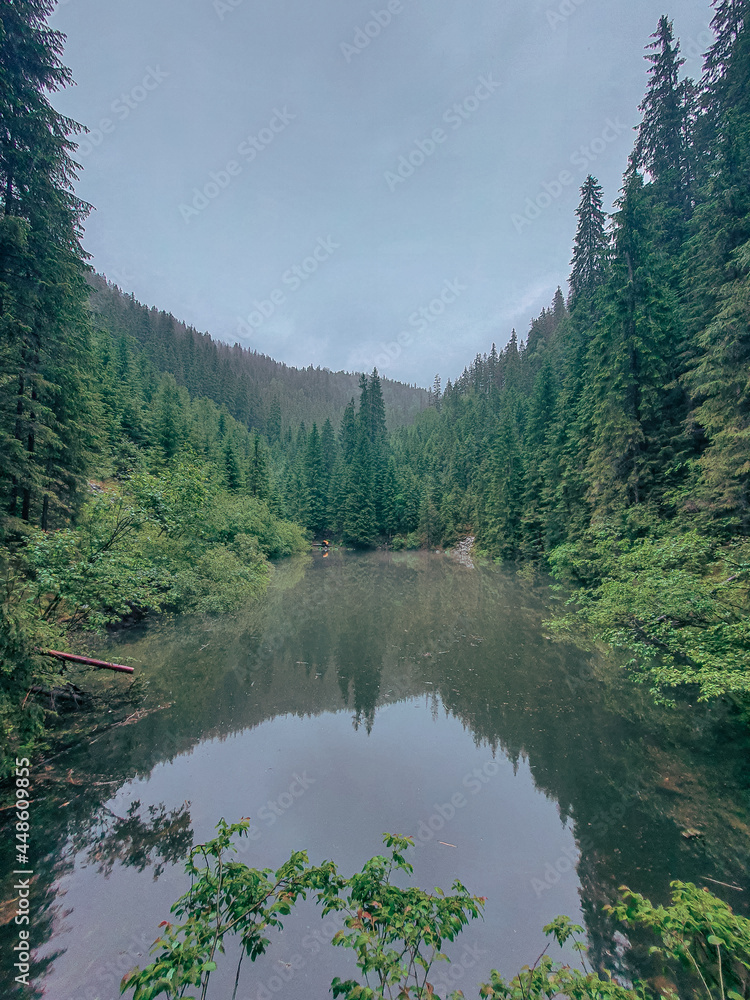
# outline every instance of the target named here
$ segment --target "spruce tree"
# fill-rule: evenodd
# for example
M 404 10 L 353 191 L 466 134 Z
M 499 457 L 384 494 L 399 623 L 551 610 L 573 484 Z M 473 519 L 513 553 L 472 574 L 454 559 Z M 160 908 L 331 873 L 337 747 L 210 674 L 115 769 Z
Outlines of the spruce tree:
M 182 425 L 178 391 L 173 375 L 163 375 L 158 391 L 154 398 L 154 408 L 152 422 L 154 440 L 161 450 L 164 459 L 170 461 L 176 454 L 184 435 Z M 225 418 L 223 412 L 220 416 L 219 436 L 223 438 L 224 434 Z
M 281 405 L 278 395 L 274 395 L 271 401 L 269 414 L 266 425 L 268 441 L 273 444 L 281 440 L 282 422 Z
M 377 536 L 378 530 L 375 505 L 373 498 L 373 480 L 372 449 L 364 422 L 358 422 L 355 448 L 348 471 L 343 517 L 343 536 L 346 543 L 361 547 L 367 547 L 373 544 Z
M 742 112 L 746 111 L 750 102 L 747 85 L 750 74 L 750 40 L 747 35 L 750 24 L 750 0 L 711 0 L 715 11 L 711 26 L 715 36 L 715 41 L 705 56 L 703 85 L 710 95 L 710 109 L 718 116 L 734 108 Z
M 528 419 L 526 425 L 523 445 L 525 470 L 525 493 L 523 505 L 523 530 L 525 547 L 536 554 L 545 551 L 549 518 L 548 505 L 550 501 L 549 477 L 551 472 L 550 447 L 553 438 L 557 391 L 555 376 L 551 359 L 547 356 L 536 379 L 533 394 L 530 399 Z
M 257 430 L 253 435 L 246 482 L 246 487 L 251 495 L 262 500 L 268 498 L 270 491 L 270 483 L 267 450 Z
M 326 484 L 330 479 L 337 460 L 338 448 L 336 438 L 330 419 L 326 418 L 321 433 L 321 446 Z
M 441 381 L 439 374 L 436 374 L 434 378 L 431 393 L 431 404 L 435 409 L 440 410 L 442 398 Z
M 381 381 L 376 367 L 369 380 L 366 397 L 361 402 L 359 407 L 368 409 L 368 422 L 370 441 L 375 444 L 385 441 L 387 433 L 385 404 L 383 398 Z
M 604 308 L 589 343 L 582 407 L 585 421 L 589 423 L 592 446 L 588 464 L 589 497 L 600 514 L 645 501 L 656 476 L 663 469 L 667 430 L 673 425 L 669 408 L 677 403 L 664 387 L 677 376 L 677 324 L 673 303 L 655 243 L 652 201 L 640 174 L 630 170 L 615 219 L 615 253 L 612 273 L 605 291 Z
M 428 548 L 434 547 L 442 539 L 442 527 L 440 513 L 437 502 L 436 493 L 433 481 L 429 478 L 424 487 L 419 512 L 419 522 L 418 529 L 422 545 Z
M 327 504 L 327 479 L 320 435 L 317 428 L 317 424 L 313 423 L 311 431 L 308 437 L 304 463 L 306 488 L 306 526 L 316 535 L 324 531 L 326 526 Z
M 701 353 L 686 379 L 696 405 L 691 418 L 707 435 L 707 447 L 700 460 L 702 479 L 695 492 L 701 505 L 717 519 L 726 518 L 730 526 L 747 534 L 750 530 L 750 385 L 747 375 L 750 370 L 750 241 L 733 255 L 738 275 L 721 289 L 717 315 L 696 340 Z
M 523 549 L 523 532 L 522 519 L 525 488 L 525 473 L 519 424 L 519 397 L 512 391 L 504 401 L 504 405 L 498 429 L 493 442 L 486 486 L 484 521 L 481 532 L 482 541 L 506 559 L 516 558 Z
M 228 491 L 234 493 L 239 491 L 242 485 L 242 480 L 239 462 L 237 456 L 234 443 L 231 438 L 227 438 L 223 451 L 223 459 L 224 479 L 226 487 Z
M 61 59 L 64 37 L 47 26 L 46 19 L 54 8 L 53 0 L 18 0 L 0 7 L 0 493 L 10 514 L 48 526 L 51 513 L 64 519 L 71 514 L 80 499 L 90 449 L 94 443 L 90 374 L 90 341 L 86 309 L 85 256 L 79 241 L 81 224 L 88 208 L 73 194 L 75 135 L 81 127 L 53 109 L 46 95 L 73 82 Z
M 648 47 L 649 53 L 645 57 L 650 64 L 647 92 L 640 106 L 643 116 L 632 158 L 632 165 L 637 170 L 645 171 L 665 192 L 668 205 L 682 208 L 687 211 L 689 199 L 689 159 L 691 138 L 686 129 L 687 111 L 685 104 L 686 91 L 679 79 L 680 69 L 685 60 L 680 56 L 680 44 L 674 39 L 673 22 L 663 15 Z
M 576 212 L 578 223 L 571 263 L 572 269 L 569 281 L 571 307 L 580 295 L 592 293 L 594 289 L 604 281 L 610 253 L 610 242 L 606 227 L 606 214 L 603 209 L 603 190 L 595 177 L 589 175 L 581 189 L 581 199 Z
M 357 435 L 356 428 L 356 416 L 354 399 L 352 398 L 346 406 L 342 419 L 340 430 L 340 444 L 344 460 L 347 464 L 351 463 L 356 446 Z

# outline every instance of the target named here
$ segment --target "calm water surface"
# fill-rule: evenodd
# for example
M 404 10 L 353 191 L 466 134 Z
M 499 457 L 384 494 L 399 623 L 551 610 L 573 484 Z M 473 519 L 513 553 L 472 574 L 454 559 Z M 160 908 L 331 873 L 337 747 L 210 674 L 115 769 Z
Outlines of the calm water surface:
M 244 612 L 217 620 L 183 618 L 126 631 L 100 646 L 96 652 L 137 666 L 137 680 L 96 677 L 118 699 L 112 712 L 103 709 L 93 741 L 38 766 L 33 832 L 38 994 L 56 1000 L 115 1000 L 122 973 L 145 961 L 158 924 L 187 885 L 182 860 L 191 843 L 209 838 L 219 818 L 252 817 L 254 840 L 243 842 L 242 860 L 257 867 L 276 867 L 295 849 L 307 849 L 313 862 L 332 857 L 348 873 L 381 849 L 385 830 L 416 836 L 415 879 L 422 887 L 449 886 L 457 877 L 474 893 L 488 897 L 485 919 L 471 924 L 450 951 L 453 966 L 439 966 L 432 979 L 473 997 L 493 966 L 508 975 L 537 958 L 545 943 L 542 926 L 563 912 L 585 925 L 593 962 L 627 973 L 647 969 L 642 947 L 626 955 L 601 908 L 623 883 L 663 901 L 671 879 L 691 880 L 711 888 L 743 912 L 747 910 L 750 818 L 747 736 L 725 707 L 657 709 L 607 661 L 548 640 L 542 623 L 553 602 L 550 592 L 498 567 L 466 569 L 440 554 L 334 554 L 301 558 L 278 566 L 268 595 Z M 326 998 L 332 977 L 349 972 L 348 954 L 319 944 L 334 931 L 309 904 L 293 915 L 264 958 L 244 969 L 239 998 Z M 234 962 L 219 967 L 210 996 L 231 997 Z M 3 952 L 15 936 L 3 908 Z

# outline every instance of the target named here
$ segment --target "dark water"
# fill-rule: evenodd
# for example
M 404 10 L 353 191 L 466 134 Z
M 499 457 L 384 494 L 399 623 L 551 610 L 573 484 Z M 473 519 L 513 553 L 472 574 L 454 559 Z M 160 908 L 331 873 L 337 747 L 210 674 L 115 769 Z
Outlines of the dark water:
M 145 960 L 159 923 L 187 885 L 181 859 L 193 842 L 209 838 L 218 819 L 250 816 L 256 829 L 241 858 L 256 867 L 277 867 L 294 849 L 307 849 L 313 862 L 331 857 L 349 873 L 382 848 L 383 831 L 415 835 L 415 880 L 426 889 L 460 880 L 474 893 L 488 897 L 485 920 L 471 924 L 450 952 L 455 963 L 433 976 L 473 997 L 493 966 L 509 975 L 538 956 L 545 944 L 542 926 L 562 912 L 586 926 L 592 962 L 628 973 L 647 970 L 641 949 L 627 955 L 601 909 L 622 883 L 662 901 L 676 877 L 708 886 L 745 913 L 748 891 L 750 812 L 747 736 L 725 706 L 656 709 L 645 692 L 626 682 L 610 661 L 549 641 L 542 623 L 553 599 L 546 589 L 496 567 L 467 569 L 440 555 L 330 554 L 279 565 L 267 597 L 241 614 L 217 620 L 180 619 L 124 632 L 97 651 L 138 667 L 135 687 L 125 678 L 96 678 L 119 702 L 101 714 L 93 740 L 48 762 L 36 761 L 33 826 L 36 986 L 53 1000 L 114 1000 L 122 973 Z M 238 998 L 325 998 L 333 976 L 349 972 L 346 952 L 319 946 L 326 927 L 313 906 L 294 914 L 263 960 L 246 967 Z M 234 962 L 217 972 L 210 996 L 230 997 Z M 5 908 L 3 954 L 14 933 Z M 685 829 L 697 829 L 703 836 L 686 839 Z M 743 887 L 735 892 L 708 879 Z

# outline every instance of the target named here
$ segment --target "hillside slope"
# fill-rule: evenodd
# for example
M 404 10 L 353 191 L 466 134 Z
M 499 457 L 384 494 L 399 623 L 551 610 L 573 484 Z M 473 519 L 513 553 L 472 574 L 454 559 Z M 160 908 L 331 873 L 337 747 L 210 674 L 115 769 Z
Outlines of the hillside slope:
M 319 367 L 295 368 L 237 344 L 230 346 L 192 328 L 166 312 L 144 306 L 99 275 L 92 275 L 89 280 L 95 327 L 109 333 L 115 343 L 124 338 L 132 350 L 143 353 L 154 373 L 169 373 L 195 397 L 205 397 L 226 408 L 238 421 L 273 438 L 281 433 L 280 418 L 284 427 L 296 426 L 301 422 L 323 424 L 327 418 L 337 427 L 350 399 L 358 394 L 359 378 L 358 373 L 334 372 Z M 407 425 L 427 404 L 428 394 L 426 390 L 383 378 L 381 382 L 389 428 Z

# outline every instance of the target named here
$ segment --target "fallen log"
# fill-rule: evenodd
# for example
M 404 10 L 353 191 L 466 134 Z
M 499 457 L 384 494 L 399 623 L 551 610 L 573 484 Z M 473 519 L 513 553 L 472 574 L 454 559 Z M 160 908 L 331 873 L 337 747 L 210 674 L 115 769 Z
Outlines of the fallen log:
M 134 673 L 134 668 L 127 666 L 89 658 L 53 650 L 43 650 L 39 649 L 35 651 L 42 655 L 58 659 L 95 667 L 101 669 L 105 669 L 132 674 Z

